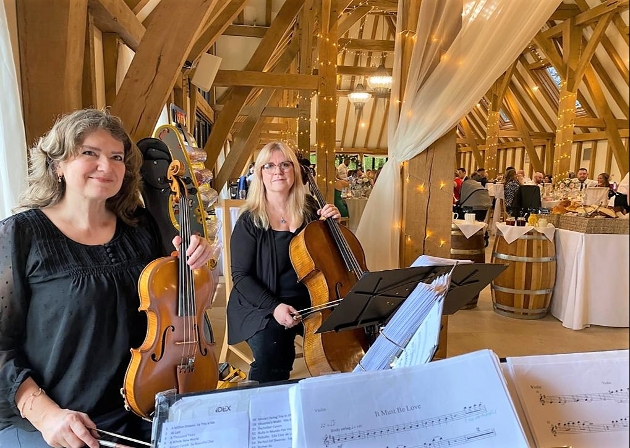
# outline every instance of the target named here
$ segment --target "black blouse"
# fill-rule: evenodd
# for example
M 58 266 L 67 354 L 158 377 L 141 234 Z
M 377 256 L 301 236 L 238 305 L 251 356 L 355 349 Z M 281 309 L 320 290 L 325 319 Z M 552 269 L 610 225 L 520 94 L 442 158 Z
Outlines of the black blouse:
M 59 406 L 87 413 L 93 418 L 122 407 L 123 401 L 120 392 L 130 357 L 129 349 L 141 345 L 146 333 L 146 318 L 138 310 L 139 302 L 137 284 L 142 269 L 151 261 L 163 255 L 160 236 L 154 220 L 144 209 L 137 210 L 140 225 L 132 227 L 119 220 L 113 239 L 104 245 L 84 245 L 69 239 L 51 222 L 41 210 L 33 209 L 11 216 L 0 223 L 0 429 L 13 425 L 32 430 L 30 423 L 20 417 L 15 402 L 16 390 L 26 378 L 32 377 Z
M 228 344 L 232 345 L 246 340 L 265 327 L 272 317 L 275 307 L 281 303 L 289 303 L 281 299 L 281 294 L 289 294 L 293 297 L 290 303 L 298 309 L 309 303 L 308 290 L 304 287 L 305 296 L 295 297 L 295 292 L 300 290 L 302 285 L 292 288 L 297 281 L 297 275 L 290 278 L 289 285 L 284 284 L 290 273 L 287 267 L 289 241 L 302 230 L 308 222 L 317 219 L 316 205 L 307 203 L 306 221 L 294 232 L 280 232 L 279 239 L 285 241 L 284 245 L 275 239 L 277 232 L 271 229 L 266 230 L 255 226 L 251 212 L 245 211 L 239 216 L 233 231 L 230 244 L 233 287 L 228 301 L 227 312 Z

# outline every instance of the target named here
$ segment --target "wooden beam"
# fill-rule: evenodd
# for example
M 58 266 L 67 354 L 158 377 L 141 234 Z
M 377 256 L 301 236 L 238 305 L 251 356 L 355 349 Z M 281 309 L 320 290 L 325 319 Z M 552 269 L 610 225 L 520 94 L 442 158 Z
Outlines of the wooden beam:
M 20 58 L 20 70 L 22 94 L 22 105 L 27 145 L 31 145 L 49 129 L 59 115 L 83 108 L 82 85 L 86 27 L 88 8 L 87 0 L 76 0 L 61 2 L 51 2 L 47 0 L 30 0 L 16 2 L 16 11 Z
M 317 6 L 321 3 L 315 5 L 314 0 L 306 0 L 302 9 L 298 23 L 299 51 L 299 56 L 298 73 L 311 75 L 313 71 L 313 49 L 311 36 L 314 34 Z M 300 92 L 298 99 L 298 122 L 297 126 L 298 130 L 297 144 L 299 149 L 303 151 L 307 151 L 310 145 L 311 127 L 311 92 Z
M 370 67 L 348 66 L 337 66 L 337 75 L 358 76 L 369 76 L 375 74 L 377 71 L 378 67 Z M 390 68 L 386 68 L 388 74 L 391 76 L 393 70 Z
M 237 176 L 244 168 L 254 146 L 258 140 L 260 132 L 265 125 L 265 119 L 263 116 L 263 112 L 268 106 L 275 93 L 277 97 L 278 91 L 268 89 L 262 91 L 252 107 L 252 114 L 246 119 L 238 133 L 235 135 L 233 143 L 227 156 L 216 177 L 214 188 L 220 190 L 228 182 L 230 178 Z M 297 54 L 299 43 L 296 38 L 292 43 L 285 51 L 274 69 L 274 73 L 279 74 L 287 71 L 291 64 Z
M 333 186 L 336 175 L 336 168 L 333 148 L 335 148 L 337 107 L 336 98 L 336 65 L 338 50 L 336 43 L 338 39 L 337 29 L 338 5 L 338 0 L 322 0 L 322 21 L 321 25 L 322 37 L 319 41 L 318 50 L 319 58 L 322 63 L 319 68 L 319 94 L 317 98 L 317 111 L 316 134 L 317 148 L 316 153 L 317 175 L 316 180 L 320 191 L 329 203 L 333 202 L 334 190 Z
M 119 38 L 117 34 L 113 33 L 102 33 L 103 51 L 103 69 L 105 89 L 105 95 L 106 105 L 109 106 L 113 105 L 117 94 L 117 71 L 119 47 Z
M 204 24 L 213 7 L 218 0 L 189 0 L 183 3 L 176 0 L 162 0 L 156 8 L 155 16 L 140 45 L 124 79 L 112 108 L 112 113 L 121 117 L 127 130 L 135 141 L 152 135 L 159 116 L 178 75 L 180 74 L 195 35 Z M 167 34 L 164 29 L 170 30 Z
M 467 118 L 465 116 L 461 121 L 465 133 L 469 144 L 472 149 L 473 154 L 477 167 L 484 167 L 484 160 L 483 156 L 479 150 L 477 146 L 474 133 Z
M 211 25 L 206 28 L 196 39 L 187 56 L 186 60 L 193 62 L 197 60 L 202 54 L 206 53 L 218 38 L 225 31 L 244 8 L 246 0 L 231 0 L 227 5 L 220 13 L 217 17 L 212 20 Z
M 609 149 L 611 149 L 618 167 L 621 172 L 628 169 L 629 161 L 628 151 L 621 139 L 621 134 L 616 123 L 616 119 L 612 113 L 597 79 L 595 71 L 590 66 L 586 69 L 585 76 L 586 84 L 590 94 L 594 101 L 597 110 L 601 118 L 603 118 L 606 125 L 606 132 L 608 136 Z
M 618 13 L 628 9 L 629 4 L 628 0 L 606 0 L 600 4 L 571 18 L 574 22 L 576 26 L 585 26 L 596 22 L 601 16 L 610 12 Z M 550 39 L 556 37 L 562 34 L 566 21 L 565 21 L 542 32 L 543 38 Z
M 223 33 L 223 35 L 230 36 L 246 37 L 263 38 L 269 27 L 261 26 L 237 25 L 229 25 Z
M 209 122 L 214 123 L 215 119 L 215 115 L 214 111 L 202 95 L 198 95 L 197 100 L 197 111 L 201 113 Z
M 82 89 L 83 107 L 90 108 L 97 108 L 102 105 L 97 104 L 97 82 L 96 73 L 95 50 L 95 29 L 93 17 L 88 13 L 87 18 L 85 40 L 85 49 L 83 65 L 83 82 Z
M 525 148 L 530 158 L 530 161 L 536 171 L 544 172 L 544 168 L 536 152 L 534 144 L 529 134 L 527 125 L 518 107 L 518 102 L 510 89 L 507 90 L 505 97 L 507 103 L 516 127 L 523 135 L 523 140 L 525 144 Z
M 372 6 L 359 6 L 349 13 L 343 14 L 339 20 L 338 27 L 338 36 L 342 36 L 348 32 L 352 26 L 358 22 L 364 17 L 373 9 Z
M 135 52 L 138 48 L 141 41 L 145 33 L 145 27 L 136 16 L 130 7 L 123 0 L 88 0 L 88 4 L 90 12 L 93 16 L 95 25 L 104 33 L 114 33 L 118 35 L 125 44 Z
M 568 89 L 571 91 L 576 91 L 588 66 L 591 62 L 591 59 L 595 53 L 595 51 L 601 40 L 604 35 L 605 31 L 612 19 L 612 12 L 609 12 L 602 17 L 598 22 L 590 38 L 581 53 L 579 62 L 572 76 L 568 81 Z
M 373 7 L 376 11 L 393 12 L 397 12 L 397 0 L 369 0 L 369 5 Z M 354 0 L 351 2 L 349 2 L 348 7 L 358 7 L 367 2 L 364 0 Z
M 246 66 L 244 70 L 253 71 L 262 71 L 282 38 L 293 23 L 296 16 L 303 5 L 304 0 L 286 0 L 283 4 L 275 19 Z M 252 90 L 252 87 L 234 87 L 231 92 L 229 101 L 219 115 L 217 120 L 205 145 L 204 149 L 208 155 L 205 164 L 207 168 L 212 169 L 225 143 L 228 134 L 236 118 L 243 107 Z
M 219 70 L 212 85 L 217 86 L 244 86 L 264 88 L 274 88 L 296 90 L 317 90 L 318 86 L 318 77 L 314 75 L 262 72 L 230 70 Z
M 347 38 L 340 38 L 338 41 L 338 47 L 342 49 L 353 50 L 357 50 L 381 52 L 394 52 L 394 41 L 386 40 L 351 39 Z

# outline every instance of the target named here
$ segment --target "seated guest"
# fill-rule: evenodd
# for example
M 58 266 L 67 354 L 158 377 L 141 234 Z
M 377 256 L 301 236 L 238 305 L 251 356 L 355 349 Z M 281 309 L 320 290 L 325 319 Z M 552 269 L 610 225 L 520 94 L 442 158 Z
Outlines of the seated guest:
M 541 185 L 545 182 L 543 173 L 539 172 L 535 172 L 533 176 L 533 183 L 537 185 Z
M 460 209 L 470 208 L 475 215 L 475 221 L 485 221 L 488 210 L 492 205 L 492 201 L 486 188 L 482 186 L 480 182 L 472 179 L 467 179 L 462 183 L 460 192 L 461 196 L 459 204 Z M 484 235 L 485 246 L 488 246 L 489 235 L 487 229 Z M 458 216 L 459 218 L 463 218 L 463 216 Z
M 351 184 L 346 180 L 336 179 L 334 186 L 334 205 L 339 209 L 341 216 L 345 218 L 349 217 L 349 215 L 346 201 L 342 196 L 342 192 L 343 188 L 347 188 Z
M 597 182 L 597 187 L 610 187 L 609 177 L 609 173 L 601 173 L 598 175 Z
M 517 178 L 519 179 L 519 183 L 522 185 L 527 184 L 531 184 L 533 183 L 532 179 L 526 176 L 524 172 L 524 170 L 520 169 L 522 170 L 517 170 Z
M 484 187 L 485 187 L 488 180 L 486 174 L 485 169 L 483 168 L 478 168 L 475 173 L 472 174 L 471 179 L 472 179 L 478 182 Z
M 482 186 L 480 182 L 470 179 L 463 182 L 461 188 L 459 206 L 464 207 L 472 208 L 472 209 L 476 216 L 476 221 L 485 221 L 487 211 L 491 204 L 491 200 L 487 189 Z
M 553 180 L 552 175 L 548 174 L 547 173 L 544 177 L 544 183 L 553 183 Z
M 604 172 L 599 174 L 597 180 L 597 187 L 605 187 L 609 188 L 608 197 L 609 199 L 615 195 L 615 190 L 614 192 L 613 186 L 609 181 L 609 174 Z
M 580 168 L 577 173 L 577 177 L 579 181 L 579 189 L 582 190 L 585 188 L 590 187 L 596 187 L 597 185 L 597 181 L 589 179 L 588 178 L 588 170 L 585 168 Z
M 513 168 L 506 171 L 505 178 L 504 192 L 504 196 L 506 211 L 515 217 L 518 212 L 517 196 L 520 188 L 520 184 L 518 180 L 516 171 Z
M 629 173 L 627 173 L 617 186 L 617 190 L 614 199 L 613 203 L 615 210 L 628 212 L 630 211 L 629 180 Z

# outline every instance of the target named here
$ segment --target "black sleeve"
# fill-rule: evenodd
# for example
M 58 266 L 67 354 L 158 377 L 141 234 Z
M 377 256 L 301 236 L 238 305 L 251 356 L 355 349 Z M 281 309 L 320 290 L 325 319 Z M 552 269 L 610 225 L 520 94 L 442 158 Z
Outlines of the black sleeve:
M 270 254 L 258 253 L 259 246 L 255 228 L 250 213 L 244 212 L 238 219 L 232 234 L 230 244 L 233 287 L 252 307 L 273 313 L 273 309 L 282 302 L 275 298 L 257 274 L 257 261 L 260 257 L 271 262 Z
M 0 416 L 10 416 L 14 414 L 20 415 L 15 402 L 16 392 L 23 381 L 31 375 L 32 371 L 23 352 L 21 342 L 24 337 L 26 321 L 29 305 L 30 290 L 26 277 L 26 267 L 27 259 L 30 249 L 30 239 L 24 223 L 18 224 L 18 220 L 14 215 L 0 223 L 0 296 L 1 300 L 0 313 Z

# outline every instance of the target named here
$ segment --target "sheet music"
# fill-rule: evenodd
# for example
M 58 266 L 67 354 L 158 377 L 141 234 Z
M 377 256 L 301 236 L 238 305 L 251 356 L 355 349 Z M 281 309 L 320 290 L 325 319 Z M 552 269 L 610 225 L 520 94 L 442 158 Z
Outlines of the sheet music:
M 470 264 L 475 263 L 471 260 L 462 260 L 443 258 L 426 255 L 421 255 L 409 266 L 412 267 L 437 266 L 453 265 L 458 264 Z
M 379 370 L 392 368 L 394 362 L 397 367 L 426 363 L 430 361 L 436 349 L 438 340 L 444 299 L 448 291 L 452 270 L 449 274 L 436 277 L 431 284 L 419 283 L 398 309 L 354 370 L 356 372 Z
M 423 365 L 390 370 L 343 374 L 302 380 L 290 394 L 294 429 L 293 447 L 355 447 L 359 448 L 412 447 L 442 447 L 460 445 L 474 447 L 491 446 L 528 447 L 526 439 L 510 398 L 495 355 L 489 349 Z
M 507 358 L 508 364 L 528 422 L 538 447 L 543 447 L 568 445 L 580 447 L 590 447 L 627 446 L 630 442 L 629 421 L 629 383 L 628 350 L 618 351 L 536 357 Z
M 213 393 L 185 396 L 171 405 L 167 421 L 163 423 L 161 435 L 157 448 L 213 447 L 252 448 L 288 448 L 292 446 L 290 412 L 288 391 L 294 384 L 284 384 L 255 388 L 234 389 Z
M 228 446 L 247 447 L 247 429 L 249 425 L 247 413 L 243 412 L 236 412 L 229 414 L 216 414 L 210 417 L 193 419 L 180 422 L 165 422 L 162 427 L 162 432 L 158 446 L 170 448 L 190 448 L 195 447 L 220 448 Z

